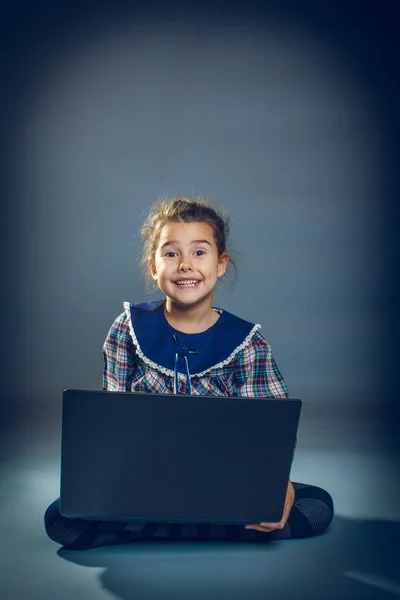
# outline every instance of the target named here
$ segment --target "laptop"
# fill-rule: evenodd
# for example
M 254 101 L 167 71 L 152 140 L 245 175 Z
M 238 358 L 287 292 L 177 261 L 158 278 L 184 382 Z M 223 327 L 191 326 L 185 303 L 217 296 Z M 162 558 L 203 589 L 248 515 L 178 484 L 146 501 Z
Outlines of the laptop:
M 198 396 L 128 392 L 107 392 L 68 389 L 63 392 L 60 511 L 65 517 L 104 521 L 230 524 L 244 524 L 281 521 L 302 404 L 299 399 L 280 399 Z

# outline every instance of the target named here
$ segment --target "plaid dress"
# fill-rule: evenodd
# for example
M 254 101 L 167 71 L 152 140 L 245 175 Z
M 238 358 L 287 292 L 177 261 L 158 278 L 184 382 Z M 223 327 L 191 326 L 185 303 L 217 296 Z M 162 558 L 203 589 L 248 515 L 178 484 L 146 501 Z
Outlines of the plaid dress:
M 163 393 L 190 393 L 200 395 L 288 398 L 286 386 L 274 360 L 269 344 L 259 332 L 260 326 L 246 321 L 218 308 L 220 319 L 204 333 L 187 334 L 174 330 L 164 317 L 163 301 L 136 305 L 125 303 L 123 312 L 116 318 L 109 331 L 103 347 L 104 360 L 103 389 L 107 391 L 133 391 Z M 303 484 L 293 483 L 296 493 L 295 501 L 285 528 L 267 534 L 233 525 L 146 523 L 91 522 L 80 519 L 68 519 L 59 514 L 59 499 L 52 503 L 45 513 L 46 531 L 51 539 L 71 549 L 81 549 L 128 542 L 149 537 L 175 539 L 207 539 L 261 541 L 313 535 L 325 529 L 333 518 L 333 503 L 328 493 L 321 489 Z
M 111 326 L 103 347 L 104 366 L 103 377 L 103 390 L 108 391 L 135 391 L 151 393 L 174 393 L 174 378 L 176 378 L 176 393 L 189 393 L 196 395 L 261 397 L 288 398 L 288 393 L 285 383 L 273 357 L 270 345 L 259 332 L 260 325 L 251 323 L 220 309 L 216 309 L 220 314 L 218 321 L 205 332 L 197 334 L 185 334 L 172 328 L 165 319 L 163 307 L 164 301 L 139 304 L 124 303 L 124 312 L 119 315 Z M 181 348 L 186 352 L 186 358 L 182 355 Z

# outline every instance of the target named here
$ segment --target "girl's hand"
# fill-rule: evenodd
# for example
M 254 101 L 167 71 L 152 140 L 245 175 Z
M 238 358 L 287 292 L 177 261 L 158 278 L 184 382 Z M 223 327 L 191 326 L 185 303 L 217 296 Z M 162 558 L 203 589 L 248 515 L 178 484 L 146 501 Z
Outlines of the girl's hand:
M 283 514 L 281 521 L 277 523 L 264 523 L 248 525 L 245 526 L 246 529 L 253 529 L 262 532 L 268 533 L 276 529 L 283 529 L 285 526 L 289 517 L 294 502 L 295 496 L 295 492 L 292 484 L 289 478 Z

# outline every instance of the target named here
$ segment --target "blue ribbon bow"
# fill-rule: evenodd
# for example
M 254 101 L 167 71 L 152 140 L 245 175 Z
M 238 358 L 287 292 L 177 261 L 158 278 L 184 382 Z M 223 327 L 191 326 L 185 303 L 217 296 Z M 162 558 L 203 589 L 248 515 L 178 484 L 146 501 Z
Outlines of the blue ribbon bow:
M 198 354 L 200 351 L 189 349 L 189 347 L 185 345 L 180 345 L 176 333 L 172 337 L 177 346 L 174 357 L 174 394 L 178 394 L 178 362 L 179 358 L 183 358 L 185 362 L 185 369 L 187 389 L 187 392 L 190 396 L 191 392 L 190 373 L 189 371 L 188 358 L 187 359 L 188 354 Z

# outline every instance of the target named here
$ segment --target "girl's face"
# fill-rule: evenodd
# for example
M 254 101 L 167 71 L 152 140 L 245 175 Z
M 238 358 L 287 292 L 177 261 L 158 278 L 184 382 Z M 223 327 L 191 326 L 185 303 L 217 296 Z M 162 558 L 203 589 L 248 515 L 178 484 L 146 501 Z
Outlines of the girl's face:
M 218 278 L 225 273 L 228 261 L 228 256 L 225 252 L 219 257 L 212 229 L 206 222 L 195 222 L 185 223 L 179 222 L 167 224 L 162 228 L 154 259 L 149 259 L 149 264 L 153 278 L 157 283 L 162 292 L 173 302 L 184 306 L 203 305 L 208 304 L 211 308 L 213 292 Z

